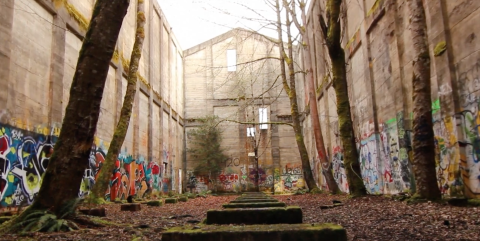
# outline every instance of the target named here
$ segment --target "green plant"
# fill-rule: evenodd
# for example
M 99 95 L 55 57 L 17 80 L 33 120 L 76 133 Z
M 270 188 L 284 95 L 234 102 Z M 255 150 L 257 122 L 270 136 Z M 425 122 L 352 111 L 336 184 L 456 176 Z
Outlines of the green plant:
M 323 191 L 317 188 L 315 188 L 309 191 L 311 192 L 309 193 L 314 194 L 322 194 L 323 192 Z
M 73 222 L 69 220 L 65 219 L 73 215 L 77 206 L 81 199 L 77 198 L 70 201 L 66 202 L 60 210 L 58 216 L 48 210 L 34 211 L 25 216 L 22 221 L 19 222 L 12 226 L 13 229 L 17 229 L 17 228 L 23 232 L 48 232 L 69 231 L 76 230 L 80 228 Z
M 299 189 L 295 191 L 294 194 L 295 195 L 302 195 L 306 193 L 307 191 L 304 189 Z
M 222 171 L 224 163 L 228 158 L 228 156 L 224 154 L 224 150 L 222 149 L 220 144 L 222 139 L 222 130 L 218 127 L 219 120 L 217 116 L 207 116 L 196 120 L 201 124 L 198 128 L 193 129 L 188 132 L 190 148 L 187 150 L 191 157 L 196 160 L 197 165 L 194 170 L 194 174 L 197 176 L 218 176 Z

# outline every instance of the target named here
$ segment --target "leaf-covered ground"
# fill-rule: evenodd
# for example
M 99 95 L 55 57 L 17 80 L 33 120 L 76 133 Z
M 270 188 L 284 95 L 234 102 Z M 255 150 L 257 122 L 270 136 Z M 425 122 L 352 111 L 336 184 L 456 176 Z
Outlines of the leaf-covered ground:
M 323 194 L 307 194 L 303 195 L 274 196 L 288 205 L 297 205 L 303 208 L 304 223 L 318 223 L 327 222 L 339 224 L 346 228 L 349 240 L 480 240 L 480 210 L 476 207 L 454 207 L 446 204 L 432 203 L 408 204 L 388 198 L 379 196 L 371 196 L 354 199 L 349 199 L 341 195 L 334 196 Z M 120 211 L 120 204 L 103 205 L 107 208 L 107 217 L 93 219 L 104 224 L 104 227 L 89 227 L 84 225 L 81 230 L 64 233 L 34 233 L 26 235 L 3 235 L 0 240 L 127 240 L 160 240 L 162 231 L 170 227 L 184 225 L 195 226 L 206 217 L 206 211 L 210 209 L 220 209 L 222 204 L 234 200 L 237 196 L 209 196 L 205 198 L 200 197 L 175 204 L 165 204 L 160 207 L 150 207 L 142 204 L 142 210 L 137 212 Z M 320 206 L 332 204 L 333 200 L 341 201 L 343 206 L 325 209 Z

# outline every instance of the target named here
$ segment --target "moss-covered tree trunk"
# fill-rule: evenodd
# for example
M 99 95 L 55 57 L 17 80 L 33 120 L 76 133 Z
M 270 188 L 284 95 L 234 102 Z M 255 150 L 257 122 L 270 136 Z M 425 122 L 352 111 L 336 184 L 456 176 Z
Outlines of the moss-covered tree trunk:
M 136 94 L 137 80 L 137 73 L 142 52 L 143 44 L 145 37 L 145 32 L 144 27 L 145 23 L 144 0 L 137 0 L 137 24 L 134 44 L 131 55 L 127 79 L 127 87 L 120 116 L 109 147 L 105 160 L 95 184 L 89 197 L 89 202 L 91 203 L 98 202 L 98 198 L 104 198 L 104 195 L 107 190 L 113 170 L 125 138 L 130 122 L 134 99 Z
M 11 230 L 11 226 L 23 220 L 29 213 L 39 210 L 50 210 L 58 216 L 65 204 L 77 198 L 83 174 L 88 165 L 88 160 L 93 142 L 100 111 L 100 106 L 109 66 L 122 23 L 129 4 L 129 0 L 97 0 L 92 13 L 92 18 L 81 48 L 70 92 L 70 98 L 66 110 L 60 135 L 55 146 L 55 150 L 49 162 L 48 167 L 43 177 L 42 185 L 34 202 L 23 213 L 3 227 L 3 232 Z
M 302 130 L 300 123 L 300 115 L 298 109 L 297 97 L 295 83 L 295 72 L 293 60 L 293 43 L 290 28 L 292 23 L 290 19 L 288 11 L 286 13 L 286 25 L 287 40 L 288 48 L 287 46 L 288 54 L 286 51 L 282 40 L 283 38 L 282 29 L 281 8 L 280 1 L 276 0 L 275 4 L 275 8 L 277 16 L 277 21 L 278 43 L 280 52 L 281 76 L 284 89 L 289 96 L 293 126 L 296 141 L 301 158 L 303 174 L 306 184 L 310 190 L 318 189 L 310 166 L 308 154 L 304 141 Z M 288 75 L 285 65 L 285 63 L 288 67 Z
M 328 27 L 323 27 L 326 39 L 326 43 L 331 61 L 332 69 L 333 86 L 336 94 L 337 104 L 337 112 L 339 120 L 339 129 L 344 155 L 344 162 L 349 189 L 350 193 L 355 196 L 366 195 L 366 189 L 361 176 L 361 171 L 359 161 L 359 157 L 355 142 L 355 138 L 350 108 L 346 72 L 345 54 L 344 50 L 341 46 L 341 29 L 340 12 L 342 0 L 328 0 L 326 9 Z
M 427 37 L 427 28 L 422 0 L 407 0 L 410 13 L 410 27 L 412 34 L 413 49 L 414 53 L 413 74 L 412 84 L 413 88 L 413 139 L 412 143 L 413 149 L 413 153 L 412 164 L 415 177 L 416 187 L 416 196 L 432 200 L 441 198 L 441 194 L 437 183 L 435 165 L 435 155 L 434 136 L 432 119 L 431 100 L 430 73 L 430 60 Z
M 288 7 L 292 15 L 294 21 L 301 34 L 303 40 L 305 69 L 307 70 L 307 78 L 310 112 L 317 153 L 321 163 L 322 169 L 322 173 L 324 176 L 330 193 L 338 193 L 339 189 L 333 175 L 333 169 L 330 161 L 326 153 L 322 130 L 320 123 L 318 111 L 313 68 L 312 59 L 312 52 L 308 29 L 305 25 L 303 27 L 298 23 L 295 10 L 296 6 L 295 1 L 292 1 L 292 8 Z M 300 4 L 302 23 L 307 24 L 305 11 L 306 3 L 302 0 Z M 284 5 L 288 6 L 288 3 L 284 0 Z

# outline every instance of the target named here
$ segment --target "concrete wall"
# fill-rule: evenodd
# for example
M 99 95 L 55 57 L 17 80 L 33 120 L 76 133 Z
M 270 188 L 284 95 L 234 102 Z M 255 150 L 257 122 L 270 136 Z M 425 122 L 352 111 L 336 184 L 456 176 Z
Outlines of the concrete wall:
M 298 168 L 300 161 L 292 127 L 285 125 L 269 125 L 267 130 L 261 130 L 257 127 L 255 140 L 247 136 L 247 127 L 253 127 L 249 124 L 242 124 L 238 122 L 258 122 L 258 108 L 263 107 L 268 109 L 268 121 L 273 122 L 289 121 L 290 111 L 289 100 L 282 88 L 281 79 L 277 79 L 280 67 L 277 59 L 267 59 L 271 57 L 279 58 L 278 50 L 274 43 L 264 37 L 243 29 L 235 29 L 190 49 L 184 51 L 185 79 L 185 106 L 186 132 L 199 126 L 196 119 L 211 115 L 217 115 L 223 120 L 229 120 L 219 125 L 223 132 L 222 146 L 229 158 L 225 163 L 223 172 L 217 177 L 194 176 L 193 171 L 198 164 L 188 154 L 186 165 L 188 186 L 198 191 L 216 188 L 211 184 L 213 179 L 217 179 L 221 183 L 216 189 L 220 191 L 236 192 L 250 189 L 254 187 L 254 176 L 256 169 L 254 163 L 254 157 L 249 157 L 248 153 L 253 151 L 253 141 L 258 142 L 260 185 L 260 189 L 272 191 L 273 187 L 278 192 L 288 192 L 304 187 L 302 170 Z M 227 64 L 227 52 L 229 50 L 236 50 L 237 62 L 236 71 L 228 71 Z M 190 145 L 187 139 L 187 150 Z
M 39 189 L 43 173 L 60 131 L 62 121 L 69 98 L 70 88 L 79 52 L 93 6 L 94 0 L 73 1 L 27 0 L 9 0 L 0 9 L 0 124 L 0 193 L 1 207 L 11 207 L 30 204 Z M 129 129 L 112 177 L 112 184 L 106 196 L 111 199 L 124 198 L 131 194 L 143 195 L 162 191 L 181 190 L 178 178 L 183 162 L 183 54 L 157 2 L 153 0 L 145 0 L 147 21 L 146 26 L 147 32 L 139 69 L 140 79 Z M 124 21 L 107 77 L 95 141 L 90 159 L 85 161 L 91 163 L 85 172 L 79 196 L 88 194 L 105 157 L 119 115 L 127 85 L 125 69 L 128 65 L 134 40 L 136 1 L 132 1 Z
M 409 159 L 412 149 L 410 142 L 411 135 L 412 91 L 411 77 L 413 57 L 411 35 L 409 28 L 409 15 L 405 0 L 368 0 L 364 1 L 349 1 L 345 7 L 346 15 L 343 21 L 345 27 L 343 42 L 346 50 L 348 71 L 349 95 L 363 178 L 369 192 L 391 194 L 405 191 L 414 188 Z M 437 153 L 435 157 L 437 168 L 438 185 L 444 195 L 476 197 L 480 197 L 480 177 L 478 115 L 479 97 L 478 86 L 480 59 L 480 45 L 476 38 L 480 29 L 477 23 L 480 17 L 480 2 L 463 0 L 454 1 L 441 0 L 437 1 L 425 1 L 430 49 L 432 74 L 432 96 L 433 118 Z M 326 73 L 327 63 L 323 60 L 328 58 L 319 26 L 318 15 L 324 13 L 325 0 L 317 0 L 312 3 L 309 10 L 308 24 L 311 34 L 310 38 L 314 41 L 317 84 L 316 88 L 320 87 L 318 102 L 325 135 L 324 138 L 331 158 L 336 180 L 345 192 L 348 187 L 345 178 L 341 146 L 338 134 L 338 125 L 335 94 L 330 82 L 321 83 Z M 434 56 L 434 48 L 442 41 L 446 42 L 446 51 L 438 56 Z M 315 153 L 313 145 L 309 143 L 311 155 Z M 310 126 L 308 115 L 303 126 Z M 325 187 L 322 177 L 318 177 L 319 183 Z M 312 161 L 317 164 L 318 159 Z

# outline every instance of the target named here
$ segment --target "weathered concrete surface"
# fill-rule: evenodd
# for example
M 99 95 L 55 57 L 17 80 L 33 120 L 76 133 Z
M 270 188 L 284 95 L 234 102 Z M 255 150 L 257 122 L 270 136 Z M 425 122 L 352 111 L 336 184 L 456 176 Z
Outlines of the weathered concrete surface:
M 247 125 L 238 123 L 238 121 L 253 121 L 258 122 L 260 107 L 267 108 L 268 121 L 278 121 L 289 122 L 290 111 L 289 100 L 281 85 L 273 84 L 280 72 L 280 66 L 277 59 L 279 55 L 278 47 L 271 41 L 253 32 L 243 29 L 234 29 L 223 34 L 184 51 L 185 66 L 185 117 L 187 121 L 185 127 L 187 132 L 199 125 L 196 119 L 209 115 L 216 115 L 223 119 L 232 120 L 236 122 L 224 122 L 219 125 L 224 131 L 222 135 L 222 146 L 230 159 L 226 161 L 224 172 L 216 177 L 219 181 L 216 190 L 228 192 L 241 192 L 251 190 L 253 186 L 254 180 L 251 173 L 255 172 L 254 157 L 248 156 L 248 152 L 253 152 L 252 141 L 247 135 Z M 279 191 L 292 192 L 298 188 L 304 187 L 303 176 L 300 168 L 294 174 L 292 168 L 300 166 L 300 161 L 292 128 L 288 126 L 284 131 L 279 129 L 279 125 L 268 125 L 267 129 L 260 130 L 257 126 L 256 134 L 261 132 L 262 139 L 259 143 L 259 173 L 261 174 L 259 186 L 261 191 L 273 191 L 274 182 L 280 187 Z M 192 180 L 198 181 L 191 185 L 200 190 L 208 188 L 207 177 L 196 176 L 192 174 L 197 164 L 194 158 L 187 155 L 186 167 Z M 236 51 L 236 70 L 229 71 L 227 67 L 227 52 L 229 51 Z M 269 89 L 260 99 L 259 96 L 265 89 Z M 186 143 L 188 149 L 190 144 L 187 138 Z M 273 179 L 276 174 L 278 179 Z M 240 64 L 249 62 L 252 64 Z M 279 116 L 285 119 L 279 120 Z
M 278 224 L 276 225 L 259 225 L 237 226 L 205 226 L 199 229 L 194 229 L 191 227 L 178 227 L 170 229 L 163 233 L 162 238 L 163 241 L 191 241 L 195 240 L 210 241 L 263 241 L 267 240 L 278 241 L 347 241 L 346 230 L 339 225 L 331 224 Z
M 141 209 L 141 204 L 139 203 L 132 203 L 128 204 L 122 204 L 121 207 L 121 211 L 140 211 Z
M 347 13 L 341 17 L 345 24 L 342 45 L 346 51 L 347 71 L 352 117 L 356 140 L 360 151 L 359 159 L 365 184 L 369 193 L 393 194 L 411 191 L 415 188 L 410 164 L 411 140 L 413 97 L 412 75 L 413 47 L 409 11 L 405 0 L 365 0 L 345 3 Z M 480 45 L 478 40 L 480 13 L 480 1 L 466 0 L 440 0 L 436 1 L 424 1 L 426 16 L 431 65 L 431 84 L 433 121 L 436 149 L 435 160 L 439 186 L 444 196 L 480 198 L 479 180 L 480 170 L 479 154 L 480 148 L 477 144 L 480 135 L 476 127 L 478 125 L 480 96 L 478 85 L 480 77 Z M 324 79 L 330 73 L 329 66 L 321 61 L 330 58 L 324 47 L 324 37 L 321 31 L 319 16 L 325 17 L 325 1 L 315 0 L 310 3 L 307 25 L 315 52 L 311 61 L 316 64 L 314 71 L 319 110 L 324 136 L 324 142 L 331 157 L 334 176 L 342 191 L 349 191 L 343 164 L 343 151 L 339 136 L 338 119 L 336 111 L 336 97 L 330 79 Z M 320 161 L 317 157 L 308 113 L 303 123 L 305 138 L 315 177 L 320 186 L 324 186 Z M 308 101 L 306 95 L 298 95 L 300 103 Z
M 282 208 L 277 207 L 269 208 L 253 208 L 243 209 L 241 208 L 237 209 L 211 210 L 207 211 L 207 215 L 206 224 L 278 224 L 282 223 L 295 224 L 302 223 L 302 211 L 300 207 L 296 206 L 288 206 L 290 207 Z
M 286 204 L 282 202 L 277 202 L 262 202 L 256 203 L 258 202 L 248 203 L 236 203 L 222 204 L 223 208 L 252 208 L 271 207 L 286 207 Z
M 0 9 L 0 104 L 0 139 L 12 140 L 0 152 L 6 154 L 1 157 L 0 182 L 5 184 L 0 186 L 0 208 L 31 204 L 38 190 L 50 155 L 48 151 L 53 148 L 59 135 L 65 108 L 69 100 L 70 89 L 83 37 L 87 29 L 81 27 L 88 23 L 95 1 L 77 1 L 28 0 L 24 1 L 4 1 Z M 145 27 L 146 37 L 142 57 L 140 61 L 140 79 L 131 121 L 114 176 L 120 180 L 110 187 L 110 200 L 125 198 L 132 194 L 142 197 L 147 190 L 147 182 L 139 181 L 140 189 L 130 188 L 138 180 L 148 179 L 153 181 L 149 187 L 152 193 L 181 189 L 182 170 L 184 145 L 183 116 L 183 53 L 157 1 L 145 0 L 145 11 L 147 22 Z M 103 95 L 97 130 L 91 156 L 81 184 L 79 196 L 84 197 L 89 191 L 101 164 L 104 160 L 119 114 L 126 88 L 126 72 L 135 34 L 136 14 L 136 5 L 131 3 L 117 42 L 117 47 L 111 62 Z M 42 161 L 38 163 L 25 156 L 23 161 L 4 151 L 9 150 L 13 153 L 21 153 L 25 148 L 25 139 L 34 146 L 43 146 L 31 149 L 33 155 L 44 155 Z M 19 163 L 25 163 L 21 168 L 14 168 Z M 19 201 L 13 201 L 16 197 L 24 197 Z M 168 163 L 169 168 L 165 169 L 164 163 Z M 124 168 L 127 173 L 119 173 Z M 33 176 L 31 183 L 28 178 Z
M 178 201 L 178 199 L 176 198 L 166 198 L 165 200 L 165 204 L 166 204 L 169 203 L 167 204 L 177 203 Z
M 236 199 L 238 200 L 234 200 L 229 203 L 252 203 L 269 202 L 278 202 L 278 200 L 274 199 Z

